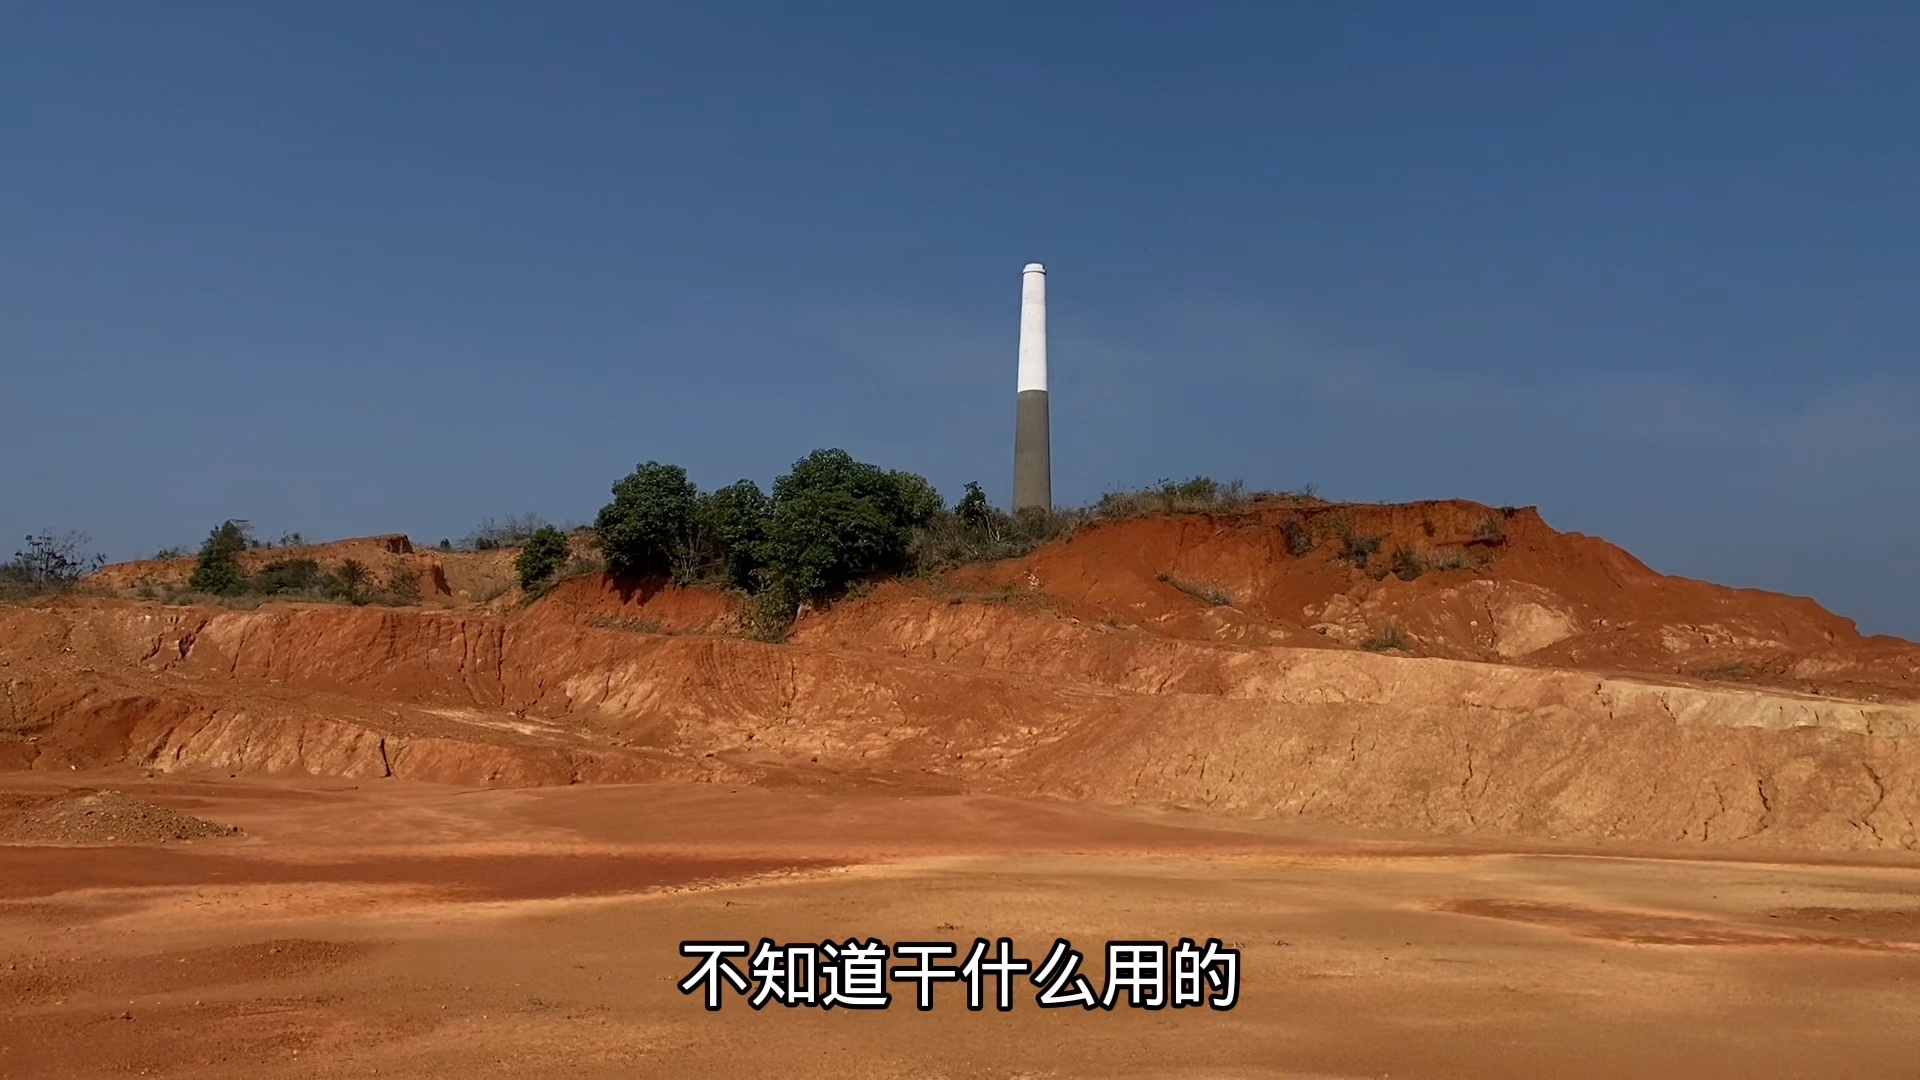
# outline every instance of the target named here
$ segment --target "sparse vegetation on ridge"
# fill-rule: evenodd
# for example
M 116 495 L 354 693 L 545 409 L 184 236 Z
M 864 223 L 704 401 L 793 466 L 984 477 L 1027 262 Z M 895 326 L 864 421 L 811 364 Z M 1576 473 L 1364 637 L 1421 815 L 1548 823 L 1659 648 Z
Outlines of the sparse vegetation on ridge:
M 1111 519 L 1150 514 L 1188 513 L 1231 510 L 1246 504 L 1251 498 L 1240 481 L 1220 482 L 1205 476 L 1196 476 L 1184 481 L 1163 480 L 1153 487 L 1107 493 L 1092 509 L 1099 518 Z
M 1156 575 L 1158 580 L 1171 586 L 1177 590 L 1202 601 L 1211 606 L 1232 606 L 1233 600 L 1230 592 L 1220 586 L 1207 582 L 1185 579 L 1164 571 Z
M 1342 519 L 1336 523 L 1336 536 L 1340 543 L 1338 558 L 1362 570 L 1366 569 L 1370 558 L 1378 552 L 1385 537 L 1377 535 L 1362 535 L 1355 532 L 1350 520 Z
M 534 599 L 568 577 L 606 571 L 621 577 L 665 577 L 679 584 L 728 588 L 747 600 L 746 625 L 749 635 L 778 641 L 803 606 L 840 598 L 885 577 L 928 577 L 960 566 L 1019 557 L 1090 524 L 1147 515 L 1232 511 L 1254 500 L 1239 481 L 1223 482 L 1205 476 L 1110 492 L 1089 507 L 1009 513 L 991 505 L 979 484 L 971 482 L 952 509 L 924 477 L 859 461 L 841 449 L 823 449 L 798 460 L 766 493 L 748 479 L 703 494 L 679 465 L 645 461 L 612 487 L 612 500 L 598 512 L 586 543 L 599 557 L 574 554 L 583 541 L 532 513 L 484 519 L 465 539 L 439 543 L 441 553 L 515 550 L 513 574 L 525 599 Z M 311 556 L 292 554 L 248 573 L 243 554 L 277 546 L 305 546 L 299 534 L 287 533 L 277 545 L 255 541 L 250 523 L 234 518 L 213 529 L 201 547 L 190 579 L 183 587 L 140 582 L 136 594 L 173 603 L 211 602 L 248 607 L 269 599 L 406 605 L 421 600 L 420 572 L 410 562 L 376 569 L 351 558 L 329 570 Z M 1231 595 L 1211 583 L 1178 581 L 1174 586 L 1211 605 L 1231 605 Z M 1289 549 L 1300 555 L 1311 548 L 1298 521 L 1289 521 Z M 496 599 L 512 585 L 504 583 L 475 597 L 482 604 Z M 1320 502 L 1310 489 L 1290 497 L 1297 503 Z M 162 557 L 185 557 L 180 549 L 168 549 Z
M 1089 509 L 1008 513 L 991 506 L 978 483 L 971 483 L 952 509 L 922 476 L 860 462 L 841 449 L 815 450 L 776 480 L 770 497 L 747 480 L 702 495 L 680 467 L 647 461 L 613 487 L 614 500 L 601 510 L 594 526 L 610 570 L 617 574 L 667 574 L 677 583 L 728 586 L 749 596 L 749 632 L 772 641 L 781 637 L 802 605 L 837 597 L 876 577 L 934 574 L 963 565 L 1019 557 L 1090 522 L 1149 514 L 1229 510 L 1250 501 L 1243 485 L 1202 476 L 1135 491 L 1111 492 Z M 1231 603 L 1222 590 L 1205 586 L 1195 595 L 1210 603 Z
M 537 514 L 527 513 L 509 516 L 503 520 L 484 518 L 475 529 L 455 545 L 443 539 L 440 546 L 443 551 L 461 550 L 471 552 L 481 552 L 516 547 L 524 543 L 543 527 L 550 527 L 548 522 Z
M 103 565 L 104 557 L 86 550 L 90 538 L 84 533 L 70 532 L 62 534 L 44 533 L 27 536 L 23 548 L 15 553 L 12 560 L 0 565 L 0 598 L 14 598 L 70 591 L 76 587 L 83 576 Z
M 192 574 L 183 585 L 158 585 L 146 580 L 135 586 L 135 596 L 174 605 L 208 603 L 244 609 L 277 600 L 404 606 L 419 603 L 423 593 L 417 564 L 397 554 L 379 571 L 352 557 L 330 570 L 310 555 L 293 555 L 271 561 L 250 574 L 240 560 L 243 553 L 279 547 L 306 547 L 297 534 L 287 534 L 280 543 L 267 545 L 253 543 L 249 522 L 232 518 L 213 529 L 199 551 Z

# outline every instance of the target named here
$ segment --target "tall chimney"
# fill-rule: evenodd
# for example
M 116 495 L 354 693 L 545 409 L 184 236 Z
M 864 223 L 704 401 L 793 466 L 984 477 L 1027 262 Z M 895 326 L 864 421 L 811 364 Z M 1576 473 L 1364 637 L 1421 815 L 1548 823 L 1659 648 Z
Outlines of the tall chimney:
M 1051 511 L 1050 431 L 1047 386 L 1046 273 L 1044 265 L 1032 262 L 1023 269 L 1013 495 L 1012 506 L 1016 512 L 1030 507 Z

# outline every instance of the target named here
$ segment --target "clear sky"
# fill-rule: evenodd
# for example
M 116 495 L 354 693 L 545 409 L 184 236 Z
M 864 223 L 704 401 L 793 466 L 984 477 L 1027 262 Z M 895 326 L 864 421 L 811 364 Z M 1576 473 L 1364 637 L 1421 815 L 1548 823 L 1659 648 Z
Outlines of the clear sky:
M 1019 268 L 1050 266 L 1055 498 L 1079 504 L 1110 488 L 1199 473 L 1359 500 L 1448 496 L 1538 506 L 1552 525 L 1608 537 L 1665 571 L 1813 596 L 1872 630 L 1920 638 L 1920 12 L 1914 3 L 1067 3 L 108 3 L 14 0 L 0 41 L 0 535 L 82 528 L 114 559 L 197 541 L 226 516 L 315 538 L 403 529 L 428 544 L 511 512 L 588 521 L 617 477 L 646 458 L 681 462 L 704 487 L 772 476 L 824 445 L 928 476 L 952 498 L 973 478 L 1004 504 L 1010 487 Z

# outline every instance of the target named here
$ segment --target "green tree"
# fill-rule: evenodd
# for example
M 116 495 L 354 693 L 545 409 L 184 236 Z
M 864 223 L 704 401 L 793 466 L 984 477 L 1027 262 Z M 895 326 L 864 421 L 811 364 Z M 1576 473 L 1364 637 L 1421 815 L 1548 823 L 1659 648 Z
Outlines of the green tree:
M 522 589 L 532 589 L 550 579 L 561 567 L 569 556 L 569 545 L 566 535 L 559 529 L 547 524 L 537 529 L 521 548 L 516 560 L 516 569 Z
M 681 467 L 649 461 L 640 465 L 611 489 L 615 499 L 600 511 L 594 524 L 609 570 L 617 575 L 661 573 L 671 570 L 675 558 L 691 541 L 699 492 Z
M 916 474 L 898 470 L 887 473 L 898 492 L 896 515 L 898 521 L 909 529 L 927 524 L 944 509 L 944 500 L 937 490 L 924 478 Z
M 728 583 L 749 590 L 754 585 L 756 572 L 761 566 L 770 509 L 766 495 L 750 480 L 743 479 L 700 498 L 696 516 L 699 535 L 721 563 Z
M 964 495 L 956 505 L 954 515 L 961 527 L 971 532 L 985 534 L 990 532 L 994 523 L 993 510 L 978 482 L 969 481 L 966 485 Z
M 244 589 L 246 582 L 238 557 L 249 548 L 251 528 L 246 521 L 229 520 L 214 529 L 200 549 L 197 564 L 189 580 L 190 587 L 196 591 L 218 595 L 231 595 Z
M 899 570 L 905 563 L 915 527 L 931 519 L 940 509 L 941 498 L 923 478 L 905 472 L 890 472 L 856 460 L 842 449 L 815 450 L 774 483 L 760 578 L 773 608 L 789 611 L 804 600 L 829 596 L 873 574 Z

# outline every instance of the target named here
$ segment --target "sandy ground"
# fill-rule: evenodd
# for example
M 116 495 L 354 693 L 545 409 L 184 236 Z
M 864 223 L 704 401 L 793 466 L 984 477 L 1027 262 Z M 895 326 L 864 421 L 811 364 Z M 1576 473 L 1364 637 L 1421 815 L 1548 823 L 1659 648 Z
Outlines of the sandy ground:
M 292 783 L 80 774 L 0 776 L 0 791 L 38 798 L 68 785 L 113 789 L 246 832 L 243 837 L 95 847 L 0 846 L 0 1077 L 660 1077 L 722 1075 L 801 1077 L 1698 1076 L 1916 1076 L 1920 1068 L 1920 860 L 1895 857 L 1788 862 L 1605 847 L 1516 849 L 1292 830 L 1264 823 L 972 796 L 882 796 L 683 784 L 474 791 L 397 781 Z M 955 940 L 1007 935 L 1035 961 L 1058 935 L 1084 950 L 1097 988 L 1107 939 L 1220 938 L 1243 951 L 1242 1003 L 1234 1010 L 1041 1010 L 1024 984 L 1012 1012 L 967 1012 L 956 988 L 943 986 L 933 1011 L 752 1010 L 734 996 L 715 1014 L 674 988 L 692 964 L 677 953 L 683 938 Z

